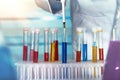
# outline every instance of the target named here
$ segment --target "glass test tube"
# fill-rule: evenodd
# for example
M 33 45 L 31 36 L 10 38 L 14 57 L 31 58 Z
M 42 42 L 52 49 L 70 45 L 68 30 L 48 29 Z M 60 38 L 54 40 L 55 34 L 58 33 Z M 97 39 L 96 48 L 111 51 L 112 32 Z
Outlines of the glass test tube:
M 46 29 L 44 29 L 44 61 L 49 61 L 49 31 L 46 27 Z
M 23 61 L 27 61 L 28 49 L 28 29 L 26 27 L 23 31 Z
M 55 41 L 54 34 L 54 30 L 52 28 L 51 33 L 51 38 L 50 51 L 50 62 L 54 62 L 55 60 L 55 46 L 54 39 Z
M 58 29 L 56 27 L 54 30 L 54 35 L 55 41 L 54 39 L 55 47 L 55 61 L 58 61 L 59 60 L 58 49 Z
M 81 28 L 77 28 L 77 45 L 76 58 L 76 62 L 80 62 L 81 60 L 81 50 L 82 38 L 82 29 Z
M 87 40 L 86 29 L 84 29 L 83 34 L 83 40 L 82 53 L 83 61 L 87 61 L 87 46 L 88 48 Z
M 62 47 L 62 63 L 67 63 L 67 47 L 66 34 L 66 28 L 64 28 L 63 38 Z
M 95 30 L 97 29 L 93 30 L 93 38 L 92 51 L 92 62 L 97 62 L 97 30 Z
M 31 44 L 30 49 L 30 61 L 33 61 L 34 47 L 34 42 L 35 34 L 35 30 L 33 29 L 31 29 L 30 38 L 30 46 Z
M 38 53 L 39 49 L 39 31 L 40 33 L 39 29 L 36 29 L 35 32 L 35 39 L 34 46 L 35 44 L 33 57 L 33 62 L 36 63 L 38 62 L 38 55 L 39 51 Z
M 98 31 L 98 41 L 99 53 L 99 60 L 104 60 L 104 55 L 103 42 L 103 29 L 101 27 Z

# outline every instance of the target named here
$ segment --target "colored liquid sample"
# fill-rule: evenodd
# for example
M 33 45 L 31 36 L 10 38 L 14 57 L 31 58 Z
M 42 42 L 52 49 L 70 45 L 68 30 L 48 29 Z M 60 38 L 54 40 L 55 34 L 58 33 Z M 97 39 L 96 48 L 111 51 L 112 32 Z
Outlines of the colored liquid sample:
M 109 47 L 106 59 L 105 63 L 103 76 L 103 80 L 120 80 L 120 41 L 110 41 Z
M 105 68 L 101 67 L 101 75 L 103 75 L 104 69 Z
M 28 50 L 28 46 L 23 46 L 23 61 L 27 61 L 27 56 Z
M 34 50 L 31 49 L 30 52 L 30 61 L 33 61 L 33 58 Z
M 81 60 L 81 51 L 76 51 L 76 62 L 80 62 Z
M 38 63 L 38 52 L 36 51 L 34 51 L 33 60 L 34 63 Z
M 97 62 L 97 46 L 92 46 L 92 62 Z
M 58 40 L 55 40 L 55 61 L 58 61 L 59 60 L 58 53 Z
M 96 68 L 94 66 L 94 78 L 96 78 Z
M 83 56 L 83 61 L 87 61 L 87 44 L 83 44 L 83 55 L 82 58 Z
M 55 42 L 51 43 L 51 47 L 50 56 L 50 62 L 54 62 L 55 60 L 55 43 L 53 43 Z
M 67 42 L 62 42 L 62 63 L 67 63 Z
M 49 54 L 50 53 L 46 52 L 44 54 L 44 60 L 45 62 L 49 61 Z
M 99 60 L 104 60 L 104 53 L 103 48 L 99 48 Z

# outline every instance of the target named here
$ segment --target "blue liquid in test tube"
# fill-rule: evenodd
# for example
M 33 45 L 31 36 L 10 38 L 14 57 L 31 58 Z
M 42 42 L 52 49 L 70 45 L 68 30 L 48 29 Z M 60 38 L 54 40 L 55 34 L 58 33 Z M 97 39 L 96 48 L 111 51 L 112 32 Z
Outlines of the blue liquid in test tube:
M 83 44 L 83 61 L 87 61 L 87 44 Z
M 67 42 L 62 42 L 62 63 L 67 63 Z
M 66 29 L 64 27 L 64 33 L 62 45 L 62 63 L 67 63 L 67 48 L 66 35 Z
M 84 28 L 83 35 L 83 42 L 82 49 L 82 53 L 83 61 L 87 61 L 87 46 L 88 48 L 87 44 L 86 31 Z

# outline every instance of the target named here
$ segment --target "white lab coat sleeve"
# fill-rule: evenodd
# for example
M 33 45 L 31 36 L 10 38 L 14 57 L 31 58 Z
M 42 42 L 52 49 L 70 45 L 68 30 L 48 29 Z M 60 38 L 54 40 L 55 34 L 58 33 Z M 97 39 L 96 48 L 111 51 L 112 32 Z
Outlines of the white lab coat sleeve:
M 88 1 L 84 0 L 71 0 L 70 3 L 71 16 L 72 26 L 72 38 L 73 52 L 75 56 L 76 52 L 76 41 L 77 43 L 76 38 L 76 28 L 79 27 L 86 28 L 87 32 L 87 37 L 86 35 L 87 39 L 88 47 L 88 52 L 89 60 L 91 60 L 92 56 L 91 50 L 93 38 L 92 30 L 93 28 L 97 28 L 99 27 L 103 28 L 103 42 L 104 42 L 103 44 L 105 55 L 106 56 L 107 51 L 110 38 L 110 35 L 112 27 L 111 26 L 112 22 L 115 9 L 115 2 L 114 0 L 87 0 Z M 112 8 L 111 5 L 111 4 L 114 5 Z

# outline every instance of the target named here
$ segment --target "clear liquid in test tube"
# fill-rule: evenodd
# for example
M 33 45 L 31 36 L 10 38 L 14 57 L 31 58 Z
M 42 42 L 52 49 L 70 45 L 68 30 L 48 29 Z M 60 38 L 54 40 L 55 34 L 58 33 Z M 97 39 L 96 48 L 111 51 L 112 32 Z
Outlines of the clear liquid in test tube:
M 77 28 L 76 32 L 77 30 L 77 44 L 76 57 L 76 62 L 80 62 L 81 60 L 81 51 L 82 39 L 82 29 L 81 28 Z
M 98 30 L 98 42 L 99 54 L 99 60 L 103 61 L 104 59 L 104 55 L 103 42 L 103 30 L 104 29 L 100 28 Z
M 49 61 L 49 29 L 47 28 L 45 29 L 44 30 L 44 60 L 45 62 Z
M 34 42 L 35 40 L 34 45 L 35 47 L 34 48 L 33 61 L 34 63 L 38 63 L 38 59 L 39 49 L 39 33 L 40 33 L 39 29 L 36 29 L 35 32 L 35 38 Z
M 28 28 L 24 28 L 23 31 L 23 61 L 27 61 L 28 51 Z
M 35 37 L 35 31 L 32 27 L 30 34 L 30 61 L 33 61 L 34 47 L 34 43 Z

